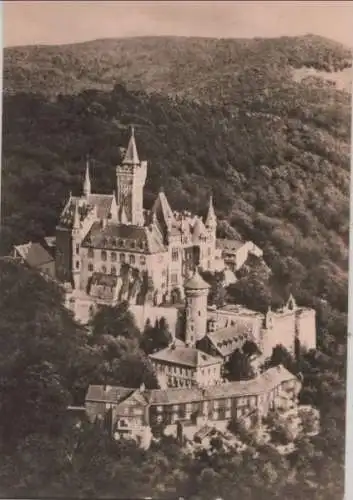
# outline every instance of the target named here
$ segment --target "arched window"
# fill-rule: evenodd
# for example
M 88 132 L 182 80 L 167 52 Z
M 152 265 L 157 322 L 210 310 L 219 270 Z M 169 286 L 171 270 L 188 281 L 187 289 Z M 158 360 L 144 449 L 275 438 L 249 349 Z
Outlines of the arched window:
M 114 275 L 118 274 L 117 273 L 116 267 L 114 266 L 112 266 L 111 270 L 111 274 Z
M 125 255 L 126 254 L 122 253 L 120 255 L 120 260 L 121 262 L 125 262 Z
M 116 261 L 117 257 L 116 258 L 116 254 L 115 252 L 111 252 L 111 261 L 114 262 Z
M 79 269 L 80 265 L 80 262 L 78 261 L 76 261 L 76 269 Z
M 105 265 L 103 265 L 101 269 L 102 269 L 102 273 L 106 273 L 107 269 Z
M 135 264 L 135 255 L 130 255 L 129 260 L 129 261 L 131 265 Z
M 101 257 L 102 261 L 106 261 L 107 259 L 107 252 L 103 250 L 102 252 L 101 250 Z

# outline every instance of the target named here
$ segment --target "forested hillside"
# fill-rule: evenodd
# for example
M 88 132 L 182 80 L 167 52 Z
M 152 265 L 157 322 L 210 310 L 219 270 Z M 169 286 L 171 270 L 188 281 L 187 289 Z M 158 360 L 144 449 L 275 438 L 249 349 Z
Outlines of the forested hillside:
M 209 453 L 203 448 L 191 458 L 171 439 L 164 439 L 146 452 L 129 443 L 115 441 L 86 422 L 80 431 L 63 417 L 68 402 L 79 403 L 89 383 L 126 384 L 153 386 L 156 382 L 142 346 L 149 346 L 122 305 L 115 320 L 103 329 L 105 314 L 93 323 L 93 337 L 87 337 L 62 304 L 61 291 L 33 271 L 6 259 L 0 259 L 0 282 L 5 293 L 0 298 L 1 386 L 0 425 L 0 493 L 5 497 L 20 496 L 77 497 L 166 498 L 182 496 L 196 500 L 216 498 L 340 500 L 343 496 L 346 340 L 347 332 L 347 272 L 349 209 L 350 131 L 351 96 L 328 81 L 327 75 L 351 68 L 351 52 L 335 42 L 311 35 L 295 38 L 240 40 L 223 40 L 184 38 L 141 38 L 121 40 L 102 40 L 69 46 L 7 48 L 4 53 L 4 76 L 1 253 L 6 255 L 13 244 L 54 234 L 58 216 L 70 192 L 81 193 L 86 154 L 90 154 L 93 190 L 111 193 L 115 187 L 115 167 L 129 138 L 129 124 L 134 124 L 140 157 L 149 161 L 145 200 L 148 208 L 162 185 L 173 207 L 204 213 L 211 190 L 219 221 L 219 236 L 250 238 L 264 250 L 264 256 L 273 273 L 268 284 L 256 268 L 237 282 L 237 295 L 264 307 L 268 298 L 276 302 L 286 299 L 290 289 L 300 301 L 317 309 L 318 351 L 303 353 L 297 361 L 284 357 L 281 362 L 304 378 L 301 402 L 315 405 L 321 412 L 321 431 L 317 437 L 296 439 L 294 451 L 285 457 L 253 440 L 245 453 L 228 452 L 221 446 Z
M 326 298 L 343 311 L 346 307 L 349 178 L 350 96 L 326 84 L 300 83 L 285 79 L 269 89 L 271 96 L 260 102 L 258 93 L 254 90 L 252 103 L 239 102 L 237 106 L 213 105 L 159 95 L 128 91 L 119 84 L 110 92 L 90 90 L 75 96 L 61 95 L 53 102 L 40 95 L 20 93 L 4 97 L 3 150 L 3 252 L 8 251 L 12 244 L 53 233 L 59 213 L 70 191 L 78 194 L 81 190 L 86 153 L 91 155 L 94 190 L 113 192 L 115 180 L 114 168 L 120 157 L 120 147 L 127 144 L 129 124 L 134 123 L 140 156 L 150 161 L 146 191 L 146 204 L 150 205 L 162 183 L 174 209 L 187 207 L 200 213 L 205 210 L 209 194 L 212 188 L 217 215 L 228 222 L 221 226 L 231 236 L 230 226 L 243 237 L 251 239 L 264 249 L 266 259 L 281 283 L 287 285 L 307 302 L 314 296 Z
M 50 46 L 32 46 L 8 48 L 4 52 L 4 92 L 32 91 L 55 95 L 59 93 L 76 93 L 89 88 L 111 90 L 115 84 L 124 82 L 131 89 L 165 93 L 215 101 L 222 99 L 229 100 L 233 103 L 246 100 L 248 93 L 250 100 L 254 100 L 254 90 L 270 91 L 268 83 L 278 83 L 283 75 L 290 76 L 292 68 L 312 68 L 329 72 L 340 71 L 351 66 L 351 52 L 339 43 L 314 35 L 298 37 L 285 37 L 270 39 L 227 39 L 172 37 L 143 37 L 99 40 L 72 45 Z

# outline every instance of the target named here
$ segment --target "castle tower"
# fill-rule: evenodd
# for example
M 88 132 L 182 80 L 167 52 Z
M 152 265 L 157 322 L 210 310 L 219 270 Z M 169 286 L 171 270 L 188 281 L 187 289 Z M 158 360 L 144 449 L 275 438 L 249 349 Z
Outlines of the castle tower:
M 80 285 L 81 266 L 80 255 L 81 231 L 81 227 L 79 209 L 78 203 L 75 203 L 74 216 L 73 222 L 72 237 L 72 274 L 74 289 L 79 289 Z
M 133 126 L 131 130 L 131 135 L 125 155 L 122 164 L 116 167 L 117 187 L 117 203 L 120 209 L 124 208 L 128 222 L 134 225 L 144 225 L 143 206 L 143 190 L 146 178 L 147 170 L 147 162 L 139 160 L 135 139 Z
M 83 187 L 83 193 L 86 198 L 91 194 L 91 185 L 89 167 L 89 161 L 87 157 L 86 166 L 85 177 Z
M 197 268 L 192 277 L 184 283 L 186 302 L 186 318 L 185 341 L 187 345 L 194 346 L 207 332 L 207 299 L 210 286 L 200 275 Z

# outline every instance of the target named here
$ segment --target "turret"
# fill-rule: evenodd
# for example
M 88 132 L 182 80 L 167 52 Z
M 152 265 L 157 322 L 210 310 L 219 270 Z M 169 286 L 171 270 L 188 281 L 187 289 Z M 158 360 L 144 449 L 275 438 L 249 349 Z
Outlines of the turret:
M 89 167 L 89 161 L 87 157 L 86 166 L 85 177 L 83 187 L 83 192 L 85 197 L 87 198 L 91 193 L 91 185 Z
M 216 229 L 217 221 L 217 220 L 214 209 L 213 202 L 213 198 L 211 194 L 210 198 L 207 216 L 206 215 L 205 225 L 207 229 L 212 230 L 212 231 Z
M 206 335 L 207 331 L 207 299 L 210 286 L 200 275 L 198 269 L 196 269 L 192 277 L 185 282 L 184 286 L 186 301 L 186 318 L 185 341 L 189 345 L 194 346 L 196 342 Z

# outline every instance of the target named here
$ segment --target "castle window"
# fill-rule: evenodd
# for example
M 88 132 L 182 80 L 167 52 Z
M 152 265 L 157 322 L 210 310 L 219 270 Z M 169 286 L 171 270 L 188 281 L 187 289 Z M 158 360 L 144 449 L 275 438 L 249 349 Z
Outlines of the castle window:
M 94 267 L 92 263 L 89 263 L 88 266 L 88 271 L 91 272 L 93 271 Z
M 146 261 L 146 260 L 145 256 L 140 256 L 140 263 L 141 265 L 145 265 Z
M 93 258 L 94 256 L 94 252 L 92 248 L 89 248 L 88 251 L 88 258 Z
M 111 252 L 111 261 L 115 262 L 116 261 L 117 257 L 115 252 Z
M 201 316 L 201 311 L 198 311 L 198 316 Z
M 177 248 L 173 248 L 172 251 L 172 261 L 177 261 L 179 257 L 179 253 Z
M 117 271 L 115 267 L 115 266 L 112 266 L 111 270 L 111 274 L 114 275 L 118 274 L 117 273 Z
M 80 247 L 77 243 L 76 248 L 76 255 L 80 255 L 79 254 Z
M 120 260 L 121 262 L 125 262 L 125 255 L 126 254 L 122 253 L 120 255 Z
M 79 269 L 80 264 L 79 261 L 76 261 L 76 269 Z
M 135 247 L 135 241 L 133 241 L 135 240 L 131 241 L 130 245 L 133 250 Z
M 208 248 L 207 253 L 209 257 L 211 254 L 211 248 Z
M 102 273 L 106 273 L 107 269 L 105 265 L 103 265 L 101 269 L 102 269 Z
M 171 276 L 171 282 L 174 286 L 175 285 L 178 283 L 178 275 L 176 273 L 172 273 Z
M 101 259 L 104 261 L 108 260 L 107 259 L 107 252 L 103 250 L 101 253 Z
M 130 255 L 129 259 L 129 263 L 132 265 L 135 264 L 135 255 Z

